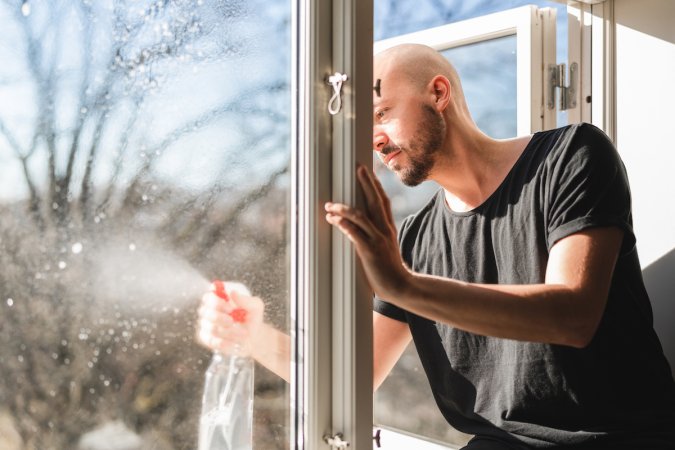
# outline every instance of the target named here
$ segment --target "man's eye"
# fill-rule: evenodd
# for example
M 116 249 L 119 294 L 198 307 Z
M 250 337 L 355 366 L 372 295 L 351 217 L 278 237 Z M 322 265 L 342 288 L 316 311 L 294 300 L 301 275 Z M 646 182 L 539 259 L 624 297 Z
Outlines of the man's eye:
M 382 109 L 383 110 L 378 110 L 375 115 L 377 119 L 382 119 L 384 117 L 386 110 Z

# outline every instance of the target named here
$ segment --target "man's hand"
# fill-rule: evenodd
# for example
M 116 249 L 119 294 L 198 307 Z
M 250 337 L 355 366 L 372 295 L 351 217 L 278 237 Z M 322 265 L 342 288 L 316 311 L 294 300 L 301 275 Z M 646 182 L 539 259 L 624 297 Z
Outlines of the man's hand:
M 199 342 L 208 348 L 228 354 L 235 351 L 241 355 L 252 355 L 256 349 L 256 338 L 259 334 L 263 319 L 264 305 L 260 298 L 252 296 L 244 289 L 238 289 L 237 283 L 229 283 L 225 282 L 224 286 L 228 299 L 224 299 L 214 290 L 208 292 L 203 295 L 199 313 L 197 338 Z M 240 324 L 237 320 L 241 320 Z
M 362 262 L 371 287 L 377 295 L 385 299 L 390 299 L 403 293 L 411 276 L 410 272 L 405 266 L 401 258 L 397 241 L 396 229 L 392 215 L 390 203 L 380 183 L 375 177 L 373 173 L 363 166 L 358 166 L 357 171 L 357 176 L 364 193 L 366 201 L 366 212 L 343 204 L 329 203 L 325 205 L 327 222 L 335 226 L 347 236 L 355 246 L 357 252 Z

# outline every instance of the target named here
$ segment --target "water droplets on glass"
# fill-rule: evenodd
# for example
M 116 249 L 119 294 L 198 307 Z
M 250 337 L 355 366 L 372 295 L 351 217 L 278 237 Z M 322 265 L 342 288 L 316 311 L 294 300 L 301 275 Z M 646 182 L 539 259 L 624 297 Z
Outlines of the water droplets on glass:
M 23 1 L 22 5 L 21 6 L 21 13 L 22 13 L 24 17 L 28 17 L 31 13 L 31 4 L 27 1 Z
M 25 372 L 34 366 L 36 383 L 25 383 L 12 398 L 24 401 L 13 409 L 30 417 L 27 399 L 40 398 L 56 412 L 64 400 L 75 402 L 67 407 L 92 411 L 92 417 L 48 417 L 34 422 L 17 420 L 16 427 L 22 435 L 66 439 L 42 444 L 44 448 L 69 448 L 89 431 L 106 425 L 105 406 L 119 398 L 123 386 L 131 405 L 145 383 L 161 383 L 167 373 L 181 378 L 172 394 L 181 401 L 167 402 L 151 413 L 162 420 L 147 422 L 146 434 L 157 433 L 180 448 L 192 448 L 196 436 L 176 436 L 165 418 L 198 404 L 204 369 L 193 362 L 208 355 L 194 340 L 196 308 L 210 278 L 244 276 L 261 286 L 285 285 L 285 210 L 266 215 L 253 230 L 244 219 L 244 210 L 284 203 L 285 188 L 275 173 L 289 163 L 290 113 L 275 105 L 273 115 L 255 112 L 260 101 L 282 106 L 289 94 L 289 54 L 280 43 L 289 37 L 287 0 L 272 0 L 273 7 L 283 12 L 270 16 L 267 3 L 227 0 L 221 2 L 142 0 L 55 2 L 22 1 L 1 3 L 0 62 L 11 48 L 14 63 L 0 66 L 0 120 L 13 126 L 24 155 L 29 155 L 30 175 L 21 171 L 20 157 L 12 165 L 0 164 L 0 209 L 7 213 L 0 222 L 0 262 L 10 261 L 18 285 L 0 286 L 7 310 L 0 328 L 24 342 L 0 352 L 0 362 L 11 362 L 9 380 L 26 380 Z M 263 261 L 274 266 L 274 271 L 258 274 L 249 269 Z M 40 323 L 36 330 L 10 329 L 17 324 Z M 40 137 L 33 152 L 30 138 L 39 126 Z M 53 375 L 60 388 L 52 387 L 45 374 Z M 263 196 L 257 195 L 267 182 L 272 188 Z M 279 294 L 270 301 L 284 304 L 286 298 Z M 27 53 L 27 36 L 37 47 Z M 279 385 L 277 400 L 283 402 L 283 384 Z M 35 204 L 26 185 L 35 187 Z M 11 158 L 0 145 L 0 158 Z M 33 75 L 31 66 L 45 69 Z M 7 139 L 0 127 L 0 143 Z M 53 167 L 47 157 L 54 150 Z M 270 73 L 265 67 L 281 68 Z

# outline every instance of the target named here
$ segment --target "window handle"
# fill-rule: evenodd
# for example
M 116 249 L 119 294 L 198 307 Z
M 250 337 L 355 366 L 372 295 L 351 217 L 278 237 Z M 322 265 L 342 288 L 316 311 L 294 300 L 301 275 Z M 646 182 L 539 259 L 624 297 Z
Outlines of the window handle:
M 342 84 L 348 80 L 348 76 L 346 74 L 342 74 L 336 71 L 335 74 L 328 77 L 328 83 L 332 85 L 334 93 L 330 100 L 328 104 L 328 110 L 331 115 L 336 115 L 340 111 L 342 106 L 341 93 Z

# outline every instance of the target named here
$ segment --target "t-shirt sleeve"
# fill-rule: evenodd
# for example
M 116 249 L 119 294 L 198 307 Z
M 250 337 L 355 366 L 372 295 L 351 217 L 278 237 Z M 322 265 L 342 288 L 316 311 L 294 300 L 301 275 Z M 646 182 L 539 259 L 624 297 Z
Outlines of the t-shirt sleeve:
M 607 136 L 600 129 L 588 124 L 583 124 L 567 138 L 569 142 L 560 142 L 563 147 L 552 165 L 547 190 L 547 198 L 545 215 L 547 224 L 547 245 L 549 250 L 559 240 L 589 227 L 617 226 L 624 231 L 624 236 L 621 253 L 625 254 L 634 247 L 635 239 L 632 227 L 630 190 L 625 168 L 616 149 Z
M 390 303 L 376 295 L 374 295 L 373 304 L 373 310 L 390 318 L 402 322 L 407 323 L 407 316 L 406 311 Z M 406 229 L 411 217 L 408 217 L 403 220 L 398 232 L 398 237 L 399 247 L 402 248 L 402 244 Z M 406 255 L 402 255 L 405 260 L 406 260 Z M 410 261 L 404 261 L 409 265 Z
M 402 322 L 407 323 L 407 317 L 405 311 L 387 302 L 376 295 L 375 294 L 373 302 L 373 309 L 374 311 L 392 319 Z

